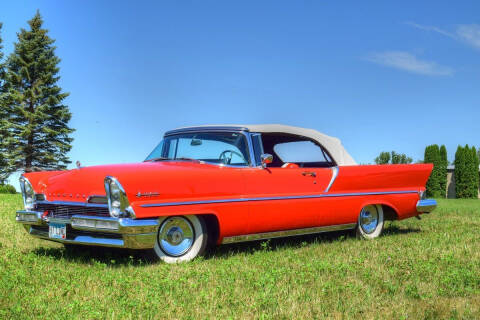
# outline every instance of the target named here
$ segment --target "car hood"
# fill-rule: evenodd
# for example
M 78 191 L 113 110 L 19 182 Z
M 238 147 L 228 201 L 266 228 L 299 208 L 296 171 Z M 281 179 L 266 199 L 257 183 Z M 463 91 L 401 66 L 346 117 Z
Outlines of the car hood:
M 161 192 L 155 188 L 161 186 L 168 186 L 169 179 L 184 179 L 189 176 L 188 172 L 202 170 L 218 170 L 218 166 L 188 161 L 163 161 L 161 162 L 149 162 L 126 164 L 108 165 L 85 167 L 59 172 L 54 172 L 49 176 L 41 178 L 34 187 L 36 192 L 45 194 L 48 201 L 85 202 L 89 196 L 105 196 L 104 182 L 105 176 L 111 176 L 116 178 L 122 185 L 130 199 L 135 198 L 136 193 L 148 193 Z M 152 173 L 155 172 L 155 181 L 152 181 Z M 154 186 L 150 185 L 154 182 Z

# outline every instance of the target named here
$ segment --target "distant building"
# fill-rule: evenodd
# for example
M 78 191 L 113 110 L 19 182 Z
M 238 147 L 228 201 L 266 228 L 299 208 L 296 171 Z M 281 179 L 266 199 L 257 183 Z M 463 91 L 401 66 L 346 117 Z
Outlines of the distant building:
M 448 166 L 447 167 L 447 198 L 456 198 L 455 186 L 455 182 L 454 171 L 455 167 L 454 165 L 450 165 Z M 480 188 L 479 190 L 479 199 L 480 197 Z M 480 171 L 480 166 L 479 168 L 479 173 Z

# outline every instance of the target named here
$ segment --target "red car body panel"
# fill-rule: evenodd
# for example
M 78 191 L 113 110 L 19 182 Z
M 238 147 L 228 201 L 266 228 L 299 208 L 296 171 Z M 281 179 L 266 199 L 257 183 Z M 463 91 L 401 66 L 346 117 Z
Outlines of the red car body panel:
M 360 210 L 368 204 L 380 204 L 393 208 L 399 220 L 418 215 L 416 207 L 420 192 L 425 190 L 425 185 L 433 167 L 431 164 L 400 165 L 363 165 L 338 167 L 338 175 L 334 178 L 332 168 L 269 168 L 253 167 L 239 168 L 202 163 L 195 161 L 161 161 L 130 164 L 87 167 L 65 171 L 29 173 L 23 175 L 32 183 L 36 193 L 43 193 L 49 201 L 79 202 L 83 203 L 92 195 L 105 195 L 104 178 L 109 175 L 117 178 L 124 188 L 137 219 L 176 215 L 211 214 L 217 217 L 219 226 L 218 244 L 225 237 L 281 230 L 356 223 Z M 333 181 L 328 192 L 327 186 Z

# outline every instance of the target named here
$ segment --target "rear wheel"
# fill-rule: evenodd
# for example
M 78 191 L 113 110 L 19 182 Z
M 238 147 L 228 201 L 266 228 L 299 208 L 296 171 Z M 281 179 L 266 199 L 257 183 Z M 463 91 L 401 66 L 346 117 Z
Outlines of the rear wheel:
M 384 219 L 383 210 L 381 205 L 366 205 L 361 211 L 359 215 L 357 226 L 357 237 L 365 239 L 372 239 L 378 237 L 382 233 L 384 224 Z
M 189 216 L 175 216 L 166 218 L 162 223 L 159 228 L 155 245 L 153 250 L 157 258 L 167 263 L 174 263 L 193 260 L 196 257 L 202 255 L 205 251 L 208 241 L 208 237 L 206 225 L 202 217 L 193 215 Z

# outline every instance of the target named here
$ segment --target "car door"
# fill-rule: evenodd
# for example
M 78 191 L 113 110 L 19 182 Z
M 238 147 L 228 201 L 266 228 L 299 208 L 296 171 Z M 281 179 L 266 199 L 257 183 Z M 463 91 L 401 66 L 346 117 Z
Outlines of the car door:
M 312 227 L 319 225 L 319 219 L 322 209 L 322 199 L 318 196 L 324 192 L 332 177 L 333 171 L 328 167 L 316 167 L 315 164 L 324 163 L 323 153 L 320 149 L 312 151 L 312 147 L 321 148 L 310 142 L 308 146 L 301 146 L 292 141 L 268 146 L 268 151 L 273 153 L 274 160 L 271 166 L 245 169 L 246 196 L 249 200 L 249 233 L 255 233 Z M 258 150 L 255 152 L 264 152 Z M 306 151 L 304 147 L 308 147 Z

